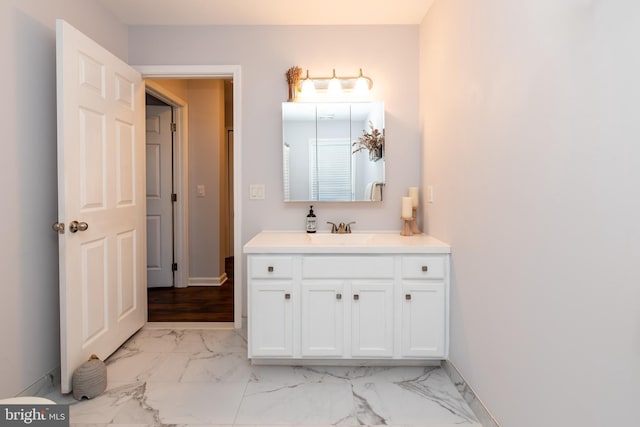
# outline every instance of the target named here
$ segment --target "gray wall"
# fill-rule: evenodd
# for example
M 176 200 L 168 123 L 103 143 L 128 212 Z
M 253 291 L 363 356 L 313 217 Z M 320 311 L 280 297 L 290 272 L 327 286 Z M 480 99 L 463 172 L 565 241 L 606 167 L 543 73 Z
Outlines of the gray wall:
M 640 62 L 637 45 L 640 38 L 640 3 L 633 1 L 566 1 L 437 0 L 421 25 L 421 119 L 423 126 L 425 185 L 434 185 L 434 201 L 426 213 L 427 231 L 452 244 L 452 294 L 451 359 L 504 427 L 617 426 L 638 424 L 637 403 L 640 374 L 640 196 L 640 123 L 638 119 Z
M 224 82 L 220 80 L 195 80 L 187 80 L 187 88 L 189 108 L 189 249 L 190 277 L 201 278 L 218 278 L 224 271 L 224 266 L 220 266 L 220 165 L 221 161 L 220 156 L 220 144 L 226 142 L 220 138 L 224 135 Z M 197 185 L 205 185 L 205 197 L 197 197 Z
M 374 79 L 373 98 L 385 101 L 387 138 L 387 175 L 389 184 L 385 188 L 385 201 L 381 204 L 319 204 L 315 209 L 320 225 L 327 220 L 356 220 L 359 230 L 399 229 L 401 197 L 407 193 L 407 188 L 420 182 L 420 145 L 418 119 L 418 26 L 266 26 L 130 27 L 129 63 L 142 65 L 155 64 L 237 64 L 242 66 L 242 180 L 244 193 L 242 219 L 243 243 L 262 230 L 303 230 L 308 209 L 308 203 L 284 203 L 282 183 L 282 151 L 281 104 L 287 97 L 286 70 L 294 64 L 309 70 L 312 75 L 330 75 L 334 67 L 339 75 L 358 73 L 359 68 Z M 266 200 L 248 200 L 249 184 L 266 184 Z
M 2 144 L 3 165 L 0 170 L 2 208 L 0 214 L 2 233 L 0 256 L 3 278 L 0 292 L 0 398 L 13 396 L 21 392 L 47 373 L 59 367 L 59 316 L 57 238 L 51 227 L 57 216 L 55 41 L 55 18 L 63 18 L 123 59 L 128 58 L 127 29 L 94 1 L 82 0 L 5 0 L 0 3 L 0 48 L 1 92 L 4 98 L 0 106 L 3 133 Z

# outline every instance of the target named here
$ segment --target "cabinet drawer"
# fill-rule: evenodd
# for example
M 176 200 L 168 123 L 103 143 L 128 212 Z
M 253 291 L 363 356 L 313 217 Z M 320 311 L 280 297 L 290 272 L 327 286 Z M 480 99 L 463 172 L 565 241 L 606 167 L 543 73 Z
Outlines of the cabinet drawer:
M 363 278 L 392 278 L 394 275 L 394 257 L 386 256 L 307 256 L 303 258 L 302 272 L 303 278 L 333 278 L 340 279 Z
M 249 262 L 249 275 L 253 278 L 293 278 L 293 258 L 289 256 L 251 256 Z
M 406 256 L 402 258 L 402 278 L 418 278 L 437 279 L 444 278 L 445 274 L 445 258 L 441 256 Z

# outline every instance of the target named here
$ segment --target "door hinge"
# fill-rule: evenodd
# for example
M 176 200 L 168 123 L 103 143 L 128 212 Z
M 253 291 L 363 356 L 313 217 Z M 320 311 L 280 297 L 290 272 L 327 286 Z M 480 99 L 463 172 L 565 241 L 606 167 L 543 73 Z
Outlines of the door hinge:
M 172 122 L 170 126 L 171 126 L 171 130 L 172 132 L 176 132 L 177 130 L 177 124 L 174 122 Z
M 172 263 L 172 271 L 175 272 L 178 270 L 178 264 L 176 263 Z
M 177 195 L 176 193 L 172 193 L 171 196 L 171 201 L 173 202 L 177 202 Z

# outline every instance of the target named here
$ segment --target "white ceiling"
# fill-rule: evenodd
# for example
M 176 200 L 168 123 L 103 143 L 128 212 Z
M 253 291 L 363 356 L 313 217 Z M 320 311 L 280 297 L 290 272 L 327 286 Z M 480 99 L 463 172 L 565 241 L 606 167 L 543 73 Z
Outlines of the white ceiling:
M 97 0 L 106 8 L 115 14 L 120 21 L 128 25 L 374 25 L 397 24 L 419 24 L 434 0 L 288 0 Z

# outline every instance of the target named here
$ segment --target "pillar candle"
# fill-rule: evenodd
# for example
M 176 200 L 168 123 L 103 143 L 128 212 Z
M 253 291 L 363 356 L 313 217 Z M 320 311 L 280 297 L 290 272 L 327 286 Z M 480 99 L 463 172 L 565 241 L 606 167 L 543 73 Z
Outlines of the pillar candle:
M 419 204 L 419 191 L 418 187 L 409 187 L 409 195 L 412 199 L 412 207 L 417 208 Z
M 402 197 L 402 212 L 401 217 L 404 218 L 412 218 L 412 198 L 410 197 Z

